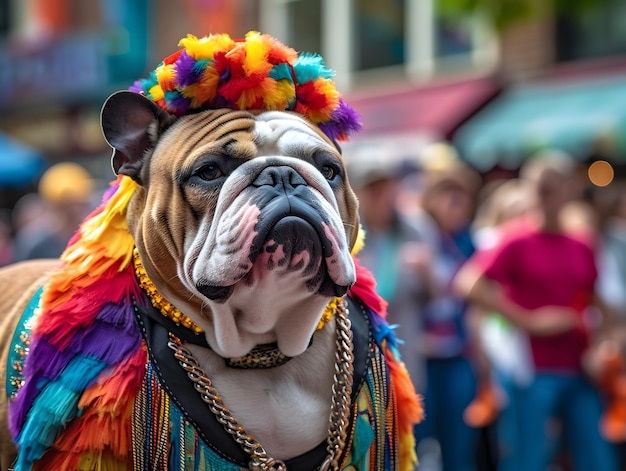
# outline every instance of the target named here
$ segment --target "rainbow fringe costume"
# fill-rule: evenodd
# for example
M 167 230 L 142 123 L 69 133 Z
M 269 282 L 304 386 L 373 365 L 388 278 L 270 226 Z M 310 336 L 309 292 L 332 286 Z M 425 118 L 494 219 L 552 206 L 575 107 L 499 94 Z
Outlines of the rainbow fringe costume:
M 145 323 L 151 319 L 137 314 L 154 309 L 137 282 L 132 261 L 134 242 L 126 224 L 126 208 L 138 185 L 128 176 L 120 176 L 106 193 L 102 205 L 86 218 L 62 255 L 62 267 L 28 304 L 14 338 L 8 365 L 9 426 L 19 451 L 14 470 L 109 470 L 241 471 L 247 463 L 225 453 L 177 398 L 178 390 L 170 391 L 151 352 L 155 341 Z M 232 108 L 285 109 L 299 112 L 320 126 L 332 138 L 342 138 L 359 127 L 353 111 L 341 100 L 317 55 L 297 59 L 291 51 L 265 35 L 250 32 L 244 41 L 234 41 L 224 35 L 200 39 L 190 37 L 180 42 L 186 48 L 165 60 L 148 79 L 138 82 L 134 88 L 178 116 L 202 107 L 228 106 Z M 385 321 L 386 303 L 377 296 L 372 275 L 357 264 L 357 281 L 349 293 L 351 318 L 366 325 L 366 336 L 354 358 L 364 357 L 362 377 L 353 389 L 351 424 L 341 467 L 366 471 L 394 470 L 413 471 L 415 464 L 413 426 L 421 419 L 422 407 L 399 355 L 394 334 Z M 298 459 L 287 461 L 288 470 L 313 470 L 322 463 Z M 154 329 L 177 329 L 184 339 L 184 328 L 173 324 L 164 327 L 159 324 Z M 188 384 L 191 396 L 200 397 Z M 217 423 L 207 409 L 202 412 Z

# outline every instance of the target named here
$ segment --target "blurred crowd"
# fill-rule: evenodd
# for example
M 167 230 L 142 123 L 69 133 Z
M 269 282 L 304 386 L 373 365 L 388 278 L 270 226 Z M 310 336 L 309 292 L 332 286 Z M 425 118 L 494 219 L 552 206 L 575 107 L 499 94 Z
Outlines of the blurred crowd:
M 48 258 L 58 258 L 86 215 L 96 207 L 101 197 L 97 182 L 83 166 L 73 162 L 62 162 L 53 165 L 45 171 L 39 180 L 36 191 L 25 194 L 19 198 L 13 208 L 0 213 L 0 266 L 29 259 Z
M 404 160 L 397 156 L 403 151 L 392 145 L 368 146 L 347 151 L 350 180 L 360 202 L 361 223 L 365 232 L 365 247 L 357 256 L 376 276 L 379 293 L 389 301 L 388 320 L 396 326 L 404 361 L 424 401 L 425 420 L 415 428 L 420 471 L 573 471 L 626 469 L 622 454 L 626 437 L 626 370 L 623 363 L 626 344 L 626 193 L 620 180 L 603 187 L 591 184 L 587 166 L 558 151 L 544 151 L 530 157 L 519 171 L 504 179 L 485 178 L 460 160 L 451 146 L 438 142 L 427 147 L 420 159 Z
M 529 158 L 517 173 L 501 179 L 481 175 L 461 160 L 448 143 L 427 145 L 418 159 L 401 159 L 399 147 L 382 143 L 346 149 L 349 180 L 358 197 L 366 247 L 356 256 L 376 276 L 378 293 L 388 301 L 388 320 L 396 326 L 403 360 L 424 402 L 425 420 L 415 428 L 420 471 L 614 471 L 626 469 L 626 205 L 626 182 L 615 180 L 603 187 L 590 181 L 588 165 L 574 161 L 560 151 L 544 151 Z M 5 217 L 0 218 L 0 266 L 25 259 L 59 257 L 82 220 L 96 206 L 100 195 L 95 181 L 81 165 L 67 162 L 54 165 L 41 176 L 37 192 L 23 196 Z

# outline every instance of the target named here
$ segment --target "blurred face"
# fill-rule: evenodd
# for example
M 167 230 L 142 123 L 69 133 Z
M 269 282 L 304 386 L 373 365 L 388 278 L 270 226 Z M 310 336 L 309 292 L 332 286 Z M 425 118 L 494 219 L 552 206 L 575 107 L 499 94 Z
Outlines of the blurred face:
M 396 203 L 397 187 L 397 182 L 392 179 L 382 179 L 371 183 L 362 188 L 356 190 L 362 219 L 365 226 L 371 229 L 384 229 L 390 224 L 393 218 L 393 211 Z
M 88 214 L 91 208 L 88 201 L 75 200 L 70 200 L 59 203 L 56 207 L 56 217 L 60 219 L 64 219 L 63 223 L 71 226 L 74 230 Z
M 566 178 L 554 171 L 549 169 L 542 172 L 539 176 L 535 184 L 535 189 L 537 206 L 545 215 L 556 217 L 565 204 L 571 201 L 571 191 Z
M 466 190 L 456 186 L 447 186 L 432 192 L 425 204 L 425 208 L 435 220 L 442 231 L 446 233 L 453 234 L 467 226 L 471 219 L 473 212 L 473 198 Z

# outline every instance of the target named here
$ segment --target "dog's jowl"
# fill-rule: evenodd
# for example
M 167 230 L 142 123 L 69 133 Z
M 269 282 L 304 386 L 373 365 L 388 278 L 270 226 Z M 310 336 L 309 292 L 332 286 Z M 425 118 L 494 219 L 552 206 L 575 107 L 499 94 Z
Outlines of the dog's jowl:
M 2 469 L 33 470 L 316 470 L 320 469 L 411 470 L 416 466 L 412 430 L 421 413 L 420 404 L 397 353 L 396 341 L 384 318 L 384 303 L 376 294 L 372 276 L 358 265 L 358 248 L 362 245 L 357 202 L 336 143 L 360 128 L 357 114 L 341 98 L 320 56 L 297 53 L 268 36 L 251 31 L 240 41 L 225 35 L 183 38 L 180 50 L 165 59 L 148 78 L 110 97 L 102 107 L 102 134 L 113 149 L 112 166 L 116 176 L 98 209 L 87 217 L 59 260 L 25 262 L 0 270 L 0 302 L 8 314 L 3 323 L 2 349 L 6 392 L 0 403 L 3 421 L 0 454 Z

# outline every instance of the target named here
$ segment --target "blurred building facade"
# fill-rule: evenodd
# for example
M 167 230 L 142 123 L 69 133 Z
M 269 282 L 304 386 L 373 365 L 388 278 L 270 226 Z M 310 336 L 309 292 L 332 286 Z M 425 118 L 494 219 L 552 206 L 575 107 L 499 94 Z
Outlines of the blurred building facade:
M 586 7 L 576 9 L 574 3 L 556 8 L 557 2 L 540 2 L 540 11 L 510 22 L 506 28 L 496 29 L 492 18 L 479 11 L 454 11 L 449 5 L 469 3 L 451 0 L 261 0 L 260 5 L 260 24 L 263 30 L 273 33 L 298 49 L 320 51 L 337 73 L 340 87 L 347 91 L 350 102 L 363 115 L 364 129 L 359 139 L 395 139 L 403 154 L 420 154 L 420 147 L 434 140 L 448 139 L 457 147 L 461 156 L 483 172 L 503 170 L 513 173 L 530 154 L 544 148 L 560 148 L 580 161 L 604 157 L 619 164 L 626 149 L 626 5 L 618 0 L 601 0 L 575 3 Z M 477 5 L 494 3 L 477 1 Z
M 624 168 L 626 161 L 626 28 L 626 4 L 617 0 L 596 0 L 588 3 L 588 8 L 575 13 L 548 10 L 540 16 L 515 24 L 499 35 L 499 57 L 498 74 L 504 92 L 457 130 L 453 139 L 466 159 L 484 172 L 495 166 L 507 170 L 516 170 L 528 156 L 545 149 L 558 149 L 567 153 L 578 161 L 591 163 L 594 159 L 606 159 L 614 165 L 618 176 L 625 177 Z
M 100 133 L 99 112 L 106 97 L 115 91 L 128 88 L 134 81 L 149 72 L 161 59 L 175 50 L 178 40 L 188 33 L 201 35 L 208 31 L 222 29 L 240 35 L 248 28 L 257 26 L 253 0 L 99 0 L 86 2 L 81 0 L 0 0 L 0 131 L 39 151 L 51 164 L 58 160 L 78 160 L 97 175 L 111 171 L 106 158 L 100 158 L 110 153 Z
M 320 51 L 332 68 L 336 70 L 339 87 L 347 91 L 347 98 L 363 117 L 364 130 L 354 141 L 374 142 L 391 139 L 398 143 L 400 158 L 419 159 L 420 152 L 430 141 L 449 140 L 459 126 L 499 92 L 501 86 L 495 74 L 498 63 L 498 39 L 481 14 L 463 15 L 444 15 L 438 7 L 438 0 L 395 0 L 391 1 L 369 0 L 297 0 L 293 1 L 261 0 L 260 18 L 263 29 L 277 35 L 298 49 Z
M 272 34 L 299 50 L 320 52 L 337 72 L 337 83 L 363 117 L 364 130 L 360 139 L 395 139 L 407 153 L 419 154 L 420 147 L 435 140 L 449 140 L 458 146 L 461 154 L 484 171 L 501 162 L 515 167 L 528 148 L 550 140 L 522 133 L 520 119 L 542 118 L 532 126 L 545 131 L 577 113 L 553 114 L 559 103 L 542 106 L 542 95 L 534 93 L 535 110 L 529 114 L 508 111 L 523 102 L 514 95 L 551 82 L 543 96 L 564 95 L 568 84 L 601 79 L 611 81 L 611 90 L 621 92 L 620 80 L 626 73 L 626 29 L 626 8 L 617 0 L 602 0 L 597 10 L 577 18 L 547 13 L 497 33 L 484 15 L 443 12 L 437 0 L 97 0 L 0 0 L 0 131 L 39 152 L 50 165 L 58 160 L 77 160 L 97 176 L 110 177 L 109 152 L 99 130 L 99 109 L 109 93 L 129 86 L 175 49 L 177 41 L 188 33 L 199 35 L 223 31 L 237 37 L 254 28 Z M 626 114 L 624 99 L 611 95 L 608 107 L 588 89 L 586 101 L 595 111 L 578 113 L 582 118 L 593 114 L 595 122 L 614 124 L 588 126 L 589 119 L 581 124 L 595 131 L 585 139 L 615 145 L 616 128 Z M 502 132 L 495 124 L 511 121 L 509 129 Z M 605 90 L 610 87 L 601 82 L 599 88 Z M 510 148 L 501 149 L 503 139 Z

